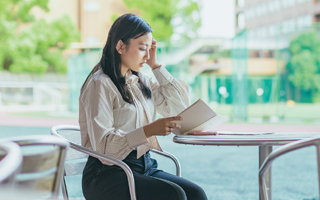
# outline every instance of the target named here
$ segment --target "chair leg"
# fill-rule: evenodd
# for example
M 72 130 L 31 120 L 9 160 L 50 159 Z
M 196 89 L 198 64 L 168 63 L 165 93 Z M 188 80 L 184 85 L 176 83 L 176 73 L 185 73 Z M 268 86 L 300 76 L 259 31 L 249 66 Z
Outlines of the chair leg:
M 62 192 L 64 200 L 69 200 L 68 195 L 67 189 L 66 186 L 65 179 L 63 176 L 62 185 L 61 183 Z

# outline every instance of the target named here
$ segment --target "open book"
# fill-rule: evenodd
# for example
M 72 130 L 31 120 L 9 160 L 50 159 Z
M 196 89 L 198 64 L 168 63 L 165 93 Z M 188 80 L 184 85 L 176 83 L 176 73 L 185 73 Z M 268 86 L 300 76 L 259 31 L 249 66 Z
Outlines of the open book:
M 227 119 L 227 118 L 221 116 L 214 112 L 203 100 L 199 99 L 179 114 L 177 115 L 183 117 L 183 121 L 174 121 L 177 123 L 182 127 L 180 129 L 176 128 L 174 129 L 173 133 L 177 135 L 179 135 L 183 134 L 187 132 L 200 131 L 206 131 L 228 120 Z

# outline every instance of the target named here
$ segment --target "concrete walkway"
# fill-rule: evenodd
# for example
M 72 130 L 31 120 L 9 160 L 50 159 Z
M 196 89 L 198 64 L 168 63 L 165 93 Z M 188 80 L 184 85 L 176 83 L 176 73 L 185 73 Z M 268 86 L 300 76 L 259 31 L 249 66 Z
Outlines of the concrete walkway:
M 214 130 L 219 131 L 257 131 L 280 132 L 320 132 L 320 125 L 312 124 L 279 124 L 267 123 L 261 124 L 255 123 L 224 123 L 214 128 Z M 0 126 L 14 126 L 37 127 L 50 127 L 61 124 L 78 125 L 78 119 L 74 118 L 60 118 L 38 117 L 16 116 L 0 113 Z

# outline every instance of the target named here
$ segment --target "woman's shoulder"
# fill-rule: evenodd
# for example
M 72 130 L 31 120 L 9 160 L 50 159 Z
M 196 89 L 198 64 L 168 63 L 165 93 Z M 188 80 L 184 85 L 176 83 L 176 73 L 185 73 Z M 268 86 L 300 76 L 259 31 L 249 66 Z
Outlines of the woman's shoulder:
M 99 69 L 93 74 L 92 75 L 87 82 L 85 87 L 82 92 L 85 93 L 89 90 L 103 90 L 104 92 L 111 93 L 115 93 L 116 86 L 115 86 L 110 77 L 103 72 L 102 69 Z

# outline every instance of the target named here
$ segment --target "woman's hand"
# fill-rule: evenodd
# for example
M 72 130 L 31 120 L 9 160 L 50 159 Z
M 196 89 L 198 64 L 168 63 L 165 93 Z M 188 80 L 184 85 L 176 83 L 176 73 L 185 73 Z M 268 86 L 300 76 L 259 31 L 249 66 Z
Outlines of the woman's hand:
M 156 56 L 156 52 L 157 48 L 156 43 L 157 45 L 157 41 L 152 38 L 152 42 L 150 50 L 150 59 L 148 59 L 146 63 L 153 69 L 155 69 L 161 66 L 157 61 Z
M 174 129 L 175 128 L 181 128 L 180 125 L 172 121 L 181 121 L 183 117 L 179 116 L 173 116 L 175 117 L 171 117 L 163 118 L 159 119 L 143 127 L 146 135 L 146 137 L 150 137 L 154 135 L 158 135 L 165 136 L 170 134 Z

